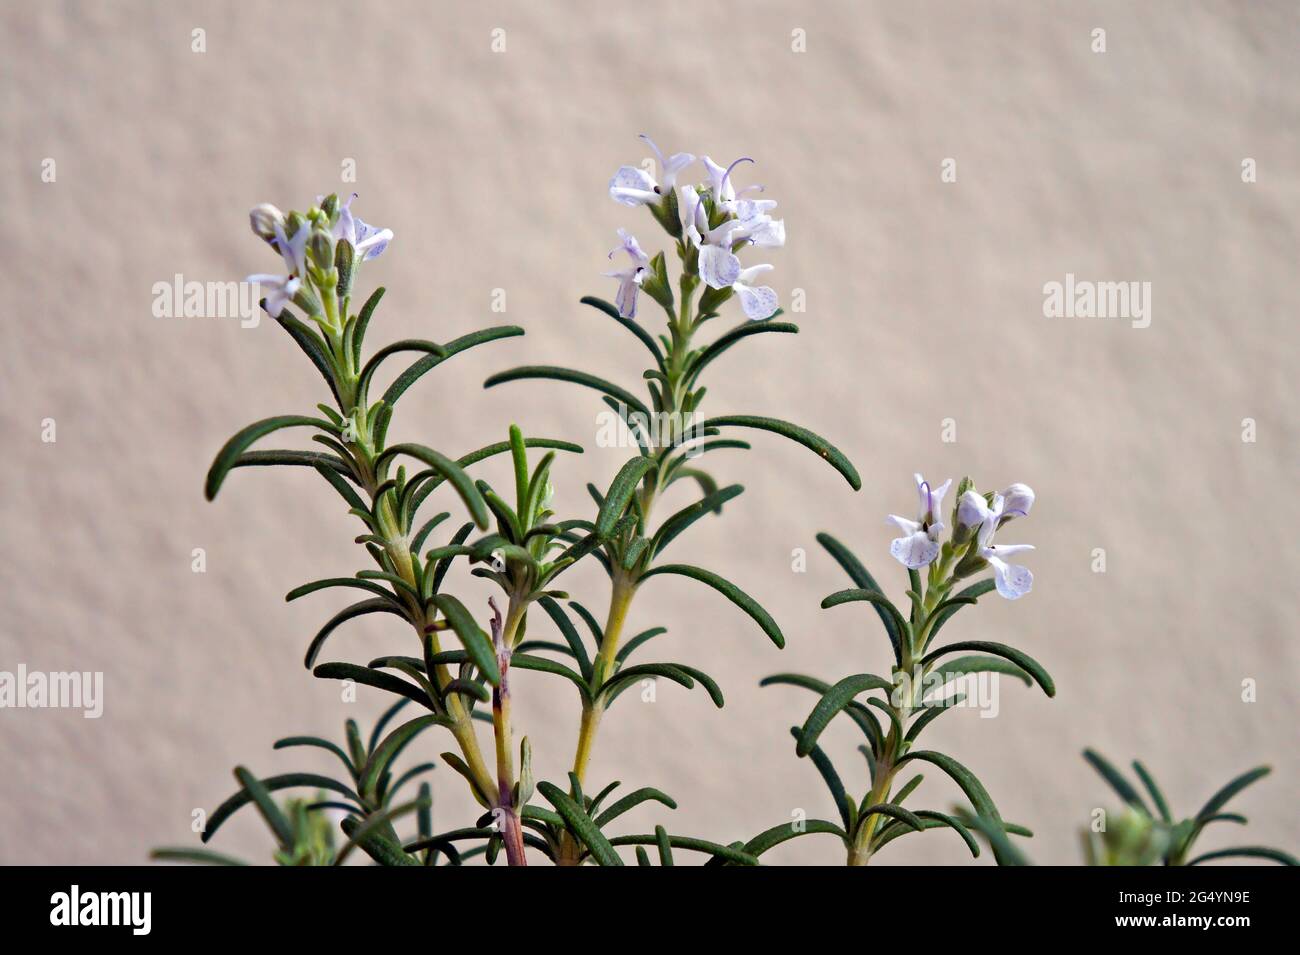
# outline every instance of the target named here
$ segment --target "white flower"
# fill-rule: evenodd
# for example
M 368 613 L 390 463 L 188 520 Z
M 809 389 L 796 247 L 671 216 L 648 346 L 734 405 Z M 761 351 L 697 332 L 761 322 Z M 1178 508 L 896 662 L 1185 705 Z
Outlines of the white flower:
M 746 316 L 752 320 L 761 320 L 769 318 L 778 308 L 778 298 L 775 291 L 770 286 L 755 286 L 751 284 L 755 276 L 774 268 L 769 264 L 758 264 L 742 270 L 732 285 L 739 298 Z
M 285 220 L 282 212 L 274 205 L 267 203 L 262 203 L 250 210 L 250 225 L 254 233 L 264 240 L 270 241 L 275 238 L 275 229 L 277 225 L 283 226 Z
M 1022 483 L 1014 483 L 1003 491 L 1004 505 L 1003 522 L 1017 516 L 1028 516 L 1035 499 L 1034 491 L 1028 486 Z
M 934 489 L 919 473 L 914 475 L 918 493 L 918 519 L 914 521 L 895 515 L 890 515 L 887 519 L 906 535 L 892 541 L 890 551 L 892 556 L 910 569 L 915 570 L 928 565 L 936 559 L 941 549 L 938 539 L 945 527 L 940 518 L 943 498 L 952 483 L 950 479 L 941 486 Z
M 381 229 L 369 225 L 351 213 L 350 204 L 358 195 L 354 193 L 340 205 L 338 219 L 333 229 L 334 239 L 348 241 L 362 261 L 376 258 L 386 250 L 387 246 L 394 236 L 390 229 Z
M 645 133 L 638 137 L 648 144 L 656 156 L 662 181 L 658 182 L 640 167 L 627 165 L 620 167 L 612 178 L 609 185 L 610 196 L 616 201 L 629 206 L 656 204 L 673 191 L 679 173 L 696 160 L 690 153 L 676 153 L 666 158 L 650 138 Z
M 711 193 L 716 204 L 737 220 L 739 224 L 730 235 L 731 242 L 743 241 L 762 247 L 779 247 L 785 244 L 785 233 L 783 220 L 775 220 L 769 214 L 777 205 L 776 200 L 762 199 L 745 199 L 740 197 L 750 192 L 762 192 L 764 187 L 760 185 L 750 185 L 736 192 L 730 173 L 741 163 L 754 161 L 745 156 L 724 169 L 706 156 L 701 159 L 709 174 Z
M 275 223 L 274 228 L 275 239 L 272 244 L 281 254 L 287 270 L 292 276 L 301 276 L 304 272 L 305 267 L 306 245 L 311 232 L 307 222 L 302 222 L 292 238 L 287 237 L 283 223 Z
M 615 302 L 621 316 L 630 319 L 635 317 L 639 288 L 649 263 L 649 259 L 644 252 L 635 238 L 623 229 L 618 229 L 621 244 L 608 254 L 611 259 L 620 250 L 625 251 L 633 263 L 627 269 L 603 273 L 608 277 L 618 278 L 620 282 Z
M 271 274 L 254 274 L 246 277 L 245 282 L 257 284 L 264 300 L 264 308 L 273 317 L 278 318 L 287 303 L 291 301 L 301 286 L 301 280 L 295 276 L 279 276 Z
M 751 160 L 741 158 L 725 170 L 704 156 L 703 161 L 710 176 L 710 188 L 716 207 L 724 210 L 730 216 L 711 229 L 701 196 L 693 186 L 681 186 L 679 205 L 684 212 L 684 233 L 697 249 L 698 273 L 705 284 L 714 289 L 734 288 L 748 319 L 759 320 L 769 319 L 779 306 L 777 295 L 770 286 L 753 286 L 755 276 L 772 269 L 772 265 L 762 264 L 744 268 L 733 250 L 741 243 L 770 247 L 783 245 L 785 238 L 783 221 L 771 219 L 767 212 L 777 204 L 771 200 L 738 199 L 730 178 L 730 172 L 737 164 Z
M 993 568 L 997 592 L 1006 599 L 1017 599 L 1032 591 L 1033 575 L 1027 568 L 1006 562 L 1006 558 L 1034 549 L 1032 545 L 999 545 L 992 542 L 1001 521 L 1010 516 L 1006 508 L 1006 498 L 1000 494 L 994 494 L 991 506 L 976 491 L 968 490 L 959 503 L 959 522 L 974 527 L 978 522 L 977 552 Z
M 256 274 L 247 276 L 244 282 L 257 283 L 263 295 L 265 310 L 273 317 L 278 318 L 287 303 L 291 301 L 301 287 L 301 277 L 305 268 L 306 245 L 310 230 L 306 222 L 302 223 L 292 238 L 286 236 L 284 219 L 272 223 L 273 238 L 268 240 L 280 253 L 289 274 L 285 276 L 269 274 Z M 258 211 L 256 208 L 250 216 L 256 232 Z

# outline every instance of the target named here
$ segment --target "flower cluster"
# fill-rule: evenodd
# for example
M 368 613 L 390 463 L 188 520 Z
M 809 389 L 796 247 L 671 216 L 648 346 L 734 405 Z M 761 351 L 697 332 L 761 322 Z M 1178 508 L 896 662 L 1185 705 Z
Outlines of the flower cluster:
M 393 238 L 392 230 L 374 228 L 352 214 L 350 207 L 356 193 L 341 204 L 336 194 L 317 198 L 316 204 L 304 213 L 291 211 L 287 216 L 274 205 L 263 203 L 250 210 L 250 224 L 253 232 L 267 242 L 282 258 L 287 275 L 255 274 L 247 276 L 245 281 L 258 284 L 264 293 L 266 311 L 277 319 L 288 303 L 294 302 L 315 320 L 325 325 L 337 324 L 333 306 L 336 298 L 345 298 L 350 288 L 356 263 L 378 257 Z
M 736 190 L 732 176 L 737 166 L 754 161 L 745 156 L 724 167 L 705 156 L 698 158 L 707 178 L 696 184 L 678 184 L 678 177 L 698 160 L 690 153 L 676 153 L 666 157 L 644 133 L 640 138 L 654 151 L 659 165 L 660 182 L 639 166 L 622 165 L 610 180 L 609 192 L 612 199 L 627 206 L 646 206 L 665 230 L 677 241 L 685 280 L 700 280 L 722 300 L 734 292 L 749 320 L 763 320 L 772 317 L 778 309 L 778 297 L 770 286 L 755 284 L 758 277 L 774 268 L 768 263 L 744 267 L 736 253 L 749 246 L 772 248 L 785 245 L 784 221 L 771 217 L 776 201 L 752 197 L 765 187 L 755 184 Z M 604 273 L 619 280 L 616 304 L 624 319 L 636 316 L 638 292 L 656 269 L 633 235 L 619 229 L 621 244 L 610 253 L 611 258 L 621 250 L 631 259 L 628 268 Z M 664 304 L 663 293 L 653 295 Z
M 1017 599 L 1032 590 L 1033 575 L 1026 567 L 1006 562 L 1006 558 L 1034 549 L 1030 544 L 994 544 L 995 533 L 1009 520 L 1028 515 L 1035 498 L 1033 490 L 1025 484 L 1012 484 L 1001 493 L 979 494 L 965 478 L 958 489 L 958 499 L 952 514 L 954 532 L 948 544 L 940 541 L 946 526 L 941 517 L 943 500 L 951 484 L 950 480 L 935 488 L 919 474 L 914 474 L 919 501 L 917 520 L 910 520 L 893 514 L 887 519 L 905 535 L 892 541 L 890 551 L 892 556 L 911 571 L 939 563 L 932 571 L 942 581 L 952 569 L 954 581 L 992 567 L 998 593 L 1006 599 Z

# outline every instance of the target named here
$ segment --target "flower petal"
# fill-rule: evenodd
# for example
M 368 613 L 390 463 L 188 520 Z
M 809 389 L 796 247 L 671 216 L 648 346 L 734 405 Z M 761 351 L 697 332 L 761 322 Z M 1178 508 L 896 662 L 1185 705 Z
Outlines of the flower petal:
M 737 280 L 732 286 L 739 297 L 742 307 L 747 317 L 752 320 L 763 320 L 772 316 L 779 306 L 779 302 L 776 292 L 769 286 L 751 286 Z
M 999 594 L 1008 600 L 1016 600 L 1032 591 L 1033 575 L 1028 569 L 1020 565 L 1009 564 L 995 556 L 988 556 L 988 560 L 994 571 L 996 588 Z
M 609 185 L 609 191 L 612 198 L 624 205 L 635 206 L 658 201 L 659 197 L 655 190 L 656 184 L 653 178 L 640 167 L 626 165 L 619 168 L 611 179 Z
M 710 288 L 720 289 L 732 286 L 740 276 L 741 266 L 738 258 L 728 250 L 719 246 L 704 245 L 699 248 L 698 264 L 700 276 Z
M 939 543 L 932 541 L 926 533 L 919 531 L 917 533 L 895 539 L 891 544 L 890 552 L 893 557 L 910 569 L 914 570 L 928 565 L 936 559 L 941 549 Z

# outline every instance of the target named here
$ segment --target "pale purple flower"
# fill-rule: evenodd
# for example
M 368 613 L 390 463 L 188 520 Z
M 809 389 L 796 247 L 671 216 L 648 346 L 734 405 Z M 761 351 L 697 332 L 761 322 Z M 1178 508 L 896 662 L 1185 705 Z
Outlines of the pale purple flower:
M 1006 599 L 1017 599 L 1032 591 L 1033 575 L 1027 568 L 1007 562 L 1006 558 L 1034 549 L 1032 545 L 994 544 L 994 536 L 1001 523 L 1013 516 L 1006 506 L 1006 498 L 1001 494 L 994 494 L 990 505 L 977 491 L 968 490 L 959 502 L 958 521 L 968 527 L 978 526 L 977 553 L 993 567 L 996 589 Z M 1032 506 L 1032 492 L 1025 485 L 1012 485 L 1028 492 Z M 1024 504 L 1023 498 L 1016 503 Z
M 768 318 L 778 309 L 778 298 L 776 292 L 769 286 L 756 286 L 752 284 L 753 279 L 761 273 L 772 270 L 773 266 L 769 264 L 758 264 L 742 270 L 732 284 L 747 317 L 753 320 L 763 320 Z
M 624 229 L 618 229 L 620 244 L 608 254 L 611 259 L 620 251 L 625 252 L 631 260 L 631 264 L 628 268 L 604 273 L 605 276 L 619 279 L 619 286 L 615 300 L 620 316 L 630 319 L 636 316 L 638 292 L 650 261 L 635 238 Z
M 681 186 L 679 204 L 684 213 L 684 234 L 697 248 L 698 272 L 705 284 L 714 289 L 732 288 L 736 292 L 746 316 L 752 320 L 763 320 L 771 317 L 778 309 L 778 298 L 772 287 L 753 285 L 755 276 L 773 269 L 771 265 L 762 264 L 744 268 L 734 250 L 742 244 L 772 247 L 783 245 L 785 240 L 784 224 L 766 214 L 777 204 L 771 200 L 739 199 L 731 182 L 731 171 L 740 163 L 752 160 L 740 159 L 725 169 L 703 156 L 710 179 L 710 189 L 715 205 L 729 216 L 712 229 L 701 196 L 693 186 Z
M 271 226 L 273 237 L 269 241 L 282 256 L 288 275 L 256 274 L 247 276 L 244 282 L 255 283 L 259 286 L 265 300 L 265 307 L 270 316 L 278 318 L 284 308 L 293 298 L 301 287 L 301 278 L 305 269 L 306 244 L 311 230 L 306 223 L 301 224 L 292 239 L 286 236 L 283 217 L 277 221 L 259 205 L 249 216 L 256 232 L 260 223 Z M 264 217 L 259 224 L 259 212 Z
M 938 540 L 945 526 L 940 518 L 943 498 L 951 484 L 951 479 L 935 489 L 918 472 L 914 476 L 918 494 L 918 518 L 914 521 L 895 515 L 889 515 L 887 520 L 903 532 L 903 536 L 892 541 L 890 553 L 898 561 L 913 570 L 929 565 L 938 557 L 941 547 Z
M 334 239 L 348 241 L 362 261 L 376 258 L 385 251 L 389 243 L 393 238 L 393 232 L 389 229 L 381 229 L 369 225 L 351 213 L 350 206 L 357 194 L 353 193 L 346 201 L 340 204 L 338 219 L 333 230 Z
M 264 300 L 264 308 L 273 317 L 278 318 L 284 308 L 294 297 L 301 286 L 301 279 L 296 276 L 279 276 L 271 274 L 254 274 L 246 277 L 244 281 L 257 284 Z
M 640 134 L 640 138 L 653 150 L 657 159 L 661 178 L 658 182 L 641 167 L 627 165 L 620 167 L 611 179 L 609 186 L 610 196 L 616 201 L 629 206 L 656 204 L 673 191 L 678 174 L 696 160 L 690 153 L 675 153 L 667 158 L 646 134 Z

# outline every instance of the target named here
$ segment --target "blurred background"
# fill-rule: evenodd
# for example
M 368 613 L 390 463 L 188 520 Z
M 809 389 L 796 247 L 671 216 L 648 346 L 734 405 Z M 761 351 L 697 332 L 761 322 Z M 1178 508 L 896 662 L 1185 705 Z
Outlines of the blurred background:
M 1122 765 L 1141 757 L 1185 815 L 1237 772 L 1268 762 L 1276 773 L 1238 799 L 1250 830 L 1210 832 L 1201 845 L 1300 845 L 1295 728 L 1300 657 L 1292 613 L 1296 576 L 1295 270 L 1300 189 L 1300 12 L 1293 3 L 666 3 L 647 8 L 593 3 L 330 4 L 278 2 L 5 4 L 0 41 L 5 348 L 1 349 L 0 670 L 103 671 L 104 716 L 90 721 L 74 710 L 0 710 L 0 863 L 142 863 L 153 845 L 194 843 L 190 814 L 230 795 L 237 762 L 259 773 L 334 769 L 328 753 L 271 750 L 281 735 L 338 736 L 349 715 L 369 723 L 385 702 L 372 690 L 351 705 L 301 666 L 310 636 L 347 598 L 328 593 L 285 605 L 292 586 L 367 566 L 338 498 L 311 472 L 236 470 L 214 504 L 203 501 L 202 480 L 217 448 L 243 424 L 277 413 L 307 413 L 326 396 L 316 372 L 272 321 L 153 317 L 155 282 L 226 281 L 279 266 L 246 225 L 254 202 L 303 209 L 318 193 L 358 191 L 357 212 L 397 235 L 360 281 L 389 287 L 370 339 L 449 338 L 492 324 L 519 323 L 528 335 L 457 357 L 406 394 L 391 434 L 457 454 L 503 438 L 509 424 L 588 447 L 556 467 L 559 512 L 589 514 L 586 482 L 605 487 L 627 452 L 596 447 L 596 393 L 549 381 L 482 389 L 489 373 L 526 363 L 566 363 L 640 389 L 640 346 L 577 298 L 615 293 L 605 256 L 624 225 L 653 253 L 663 238 L 646 211 L 616 206 L 605 191 L 613 170 L 651 155 L 636 135 L 648 132 L 666 150 L 757 160 L 738 175 L 780 201 L 789 239 L 769 276 L 802 334 L 751 339 L 713 367 L 706 411 L 769 414 L 811 426 L 849 454 L 864 478 L 857 495 L 816 456 L 775 436 L 754 435 L 755 451 L 714 460 L 714 474 L 748 492 L 675 546 L 761 599 L 788 635 L 784 652 L 709 588 L 678 577 L 649 581 L 634 606 L 629 632 L 666 625 L 653 658 L 687 661 L 719 679 L 728 705 L 665 684 L 651 705 L 629 695 L 605 718 L 591 779 L 665 789 L 681 807 L 639 806 L 625 827 L 740 840 L 800 813 L 835 816 L 822 782 L 787 734 L 815 702 L 804 690 L 757 687 L 763 675 L 794 670 L 829 678 L 887 668 L 888 646 L 873 613 L 817 605 L 848 582 L 813 536 L 835 531 L 901 602 L 907 578 L 889 556 L 885 515 L 915 508 L 911 473 L 1035 487 L 1039 503 L 1007 540 L 1033 544 L 1034 593 L 1013 605 L 991 595 L 950 625 L 948 636 L 1008 642 L 1036 656 L 1057 679 L 1056 700 L 1005 681 L 997 719 L 962 710 L 933 725 L 928 738 L 979 774 L 1006 817 L 1036 830 L 1027 850 L 1040 863 L 1076 863 L 1090 811 L 1117 802 L 1079 756 L 1092 745 Z M 539 778 L 561 779 L 570 762 L 579 709 L 568 684 L 525 672 L 516 681 L 516 726 L 532 740 Z M 1043 285 L 1066 278 L 1152 283 L 1151 323 L 1043 316 Z M 382 614 L 351 623 L 331 640 L 332 660 L 414 652 L 409 630 Z M 892 843 L 879 863 L 967 863 L 960 840 L 937 831 Z M 433 773 L 438 828 L 468 825 L 478 812 L 445 764 Z M 212 847 L 267 862 L 270 841 L 253 812 L 240 815 Z M 851 726 L 833 726 L 823 743 L 855 791 L 866 781 Z M 816 836 L 774 850 L 775 863 L 842 863 L 835 841 Z M 609 594 L 594 563 L 566 580 L 573 596 L 602 614 Z M 931 771 L 914 805 L 948 810 L 961 794 Z M 487 591 L 463 572 L 455 590 L 479 607 Z M 428 733 L 411 752 L 434 757 L 451 742 Z M 499 483 L 506 473 L 497 461 L 476 472 Z

